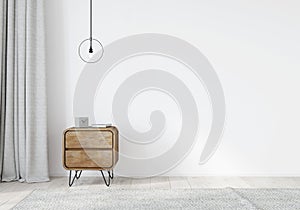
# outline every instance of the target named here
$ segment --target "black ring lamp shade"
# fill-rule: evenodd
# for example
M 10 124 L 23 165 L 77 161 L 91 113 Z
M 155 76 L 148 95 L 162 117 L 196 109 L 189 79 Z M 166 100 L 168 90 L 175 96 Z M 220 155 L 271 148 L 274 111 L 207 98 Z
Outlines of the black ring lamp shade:
M 87 39 L 83 40 L 80 44 L 78 48 L 78 52 L 79 56 L 84 62 L 89 63 L 95 63 L 99 61 L 103 56 L 104 50 L 103 46 L 100 41 L 92 37 L 92 0 L 90 0 L 90 37 Z

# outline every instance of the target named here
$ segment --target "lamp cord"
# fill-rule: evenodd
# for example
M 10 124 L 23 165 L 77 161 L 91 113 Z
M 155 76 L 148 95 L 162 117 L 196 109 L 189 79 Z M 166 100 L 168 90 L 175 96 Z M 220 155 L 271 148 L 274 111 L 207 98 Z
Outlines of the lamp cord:
M 93 53 L 92 44 L 92 39 L 93 41 L 92 34 L 92 0 L 90 0 L 90 44 L 89 53 Z

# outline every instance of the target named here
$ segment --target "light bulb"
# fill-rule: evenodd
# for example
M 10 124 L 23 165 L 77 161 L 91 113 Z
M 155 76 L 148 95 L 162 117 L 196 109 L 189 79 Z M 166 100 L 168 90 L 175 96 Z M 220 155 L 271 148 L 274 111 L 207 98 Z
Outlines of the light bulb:
M 84 39 L 80 44 L 78 48 L 78 53 L 80 57 L 84 62 L 89 63 L 95 63 L 99 61 L 102 58 L 104 51 L 103 45 L 96 39 L 92 39 L 92 49 L 90 43 L 91 45 L 90 39 Z

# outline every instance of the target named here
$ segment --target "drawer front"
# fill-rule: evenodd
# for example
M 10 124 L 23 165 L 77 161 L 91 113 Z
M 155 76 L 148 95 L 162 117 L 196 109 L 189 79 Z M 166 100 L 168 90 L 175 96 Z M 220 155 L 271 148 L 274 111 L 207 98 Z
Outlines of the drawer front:
M 112 132 L 108 131 L 102 131 L 96 130 L 94 131 L 70 131 L 66 132 L 65 137 L 65 146 L 67 149 L 76 148 L 112 148 L 113 146 L 113 139 Z
M 66 150 L 65 153 L 65 164 L 66 168 L 87 168 L 85 169 L 92 168 L 109 168 L 113 166 L 113 158 L 112 151 L 110 150 Z

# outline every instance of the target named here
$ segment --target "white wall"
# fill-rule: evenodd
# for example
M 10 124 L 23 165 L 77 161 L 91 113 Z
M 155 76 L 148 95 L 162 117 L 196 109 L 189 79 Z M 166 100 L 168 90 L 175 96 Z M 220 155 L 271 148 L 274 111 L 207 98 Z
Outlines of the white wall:
M 199 153 L 203 147 L 204 140 L 201 133 L 205 134 L 210 117 L 204 115 L 201 121 L 204 126 L 204 131 L 200 131 L 199 139 L 191 152 L 181 164 L 166 175 L 248 175 L 289 176 L 300 175 L 300 149 L 300 108 L 300 99 L 299 95 L 300 85 L 300 23 L 300 2 L 295 0 L 259 0 L 245 1 L 231 0 L 225 1 L 167 0 L 163 1 L 117 0 L 106 1 L 100 0 L 94 0 L 94 34 L 106 45 L 118 39 L 129 35 L 149 32 L 169 34 L 187 41 L 197 47 L 211 62 L 221 81 L 225 94 L 227 110 L 227 116 L 226 127 L 221 144 L 214 156 L 204 165 L 198 165 Z M 62 130 L 73 125 L 72 103 L 75 86 L 84 65 L 77 55 L 77 48 L 80 41 L 88 37 L 88 0 L 47 0 L 46 6 L 47 55 L 48 91 L 49 157 L 51 175 L 61 175 L 66 173 L 62 167 L 61 154 Z M 201 97 L 195 97 L 199 106 L 202 104 Z M 146 123 L 141 129 L 147 129 Z M 133 115 L 132 123 L 135 124 Z

